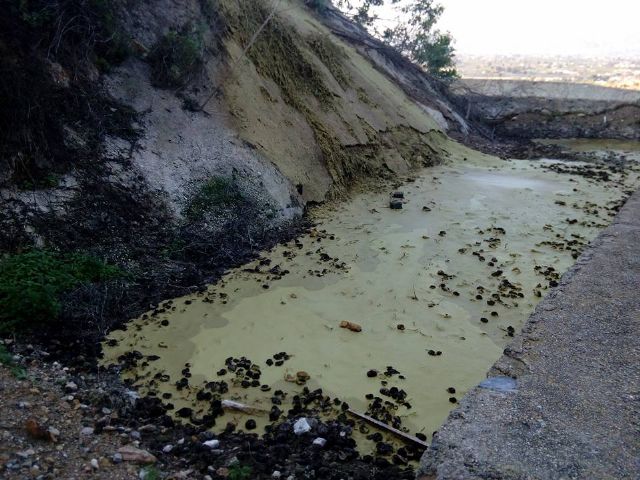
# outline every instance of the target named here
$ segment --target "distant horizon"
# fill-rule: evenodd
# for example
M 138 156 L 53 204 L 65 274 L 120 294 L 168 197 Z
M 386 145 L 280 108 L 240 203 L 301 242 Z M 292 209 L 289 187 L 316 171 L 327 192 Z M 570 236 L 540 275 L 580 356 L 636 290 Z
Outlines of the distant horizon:
M 640 59 L 640 55 L 622 54 L 616 54 L 578 53 L 572 54 L 538 53 L 474 53 L 455 51 L 456 56 L 463 58 L 478 57 L 494 57 L 492 58 L 507 57 L 538 58 L 543 59 L 557 58 L 576 59 L 603 59 L 614 60 L 618 59 L 623 60 Z
M 627 0 L 609 0 L 605 3 L 598 0 L 538 0 L 531 2 L 508 0 L 435 0 L 444 7 L 444 12 L 436 27 L 443 31 L 449 31 L 454 38 L 456 51 L 461 55 L 487 55 L 558 56 L 590 58 L 640 58 L 640 28 L 637 23 L 640 18 L 640 3 Z M 392 22 L 396 14 L 392 7 L 386 6 L 374 10 L 379 14 L 383 24 Z

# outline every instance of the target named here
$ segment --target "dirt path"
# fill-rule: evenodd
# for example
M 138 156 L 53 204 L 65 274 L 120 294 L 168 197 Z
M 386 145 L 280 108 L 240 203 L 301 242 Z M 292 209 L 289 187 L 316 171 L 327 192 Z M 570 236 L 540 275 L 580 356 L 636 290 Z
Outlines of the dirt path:
M 638 434 L 640 370 L 640 218 L 640 192 L 636 192 L 610 227 L 605 230 L 562 280 L 559 287 L 542 302 L 529 320 L 520 338 L 509 346 L 490 374 L 493 380 L 472 390 L 464 399 L 435 437 L 422 462 L 422 479 L 467 479 L 490 478 L 512 479 L 601 478 L 630 479 L 640 477 L 640 442 Z

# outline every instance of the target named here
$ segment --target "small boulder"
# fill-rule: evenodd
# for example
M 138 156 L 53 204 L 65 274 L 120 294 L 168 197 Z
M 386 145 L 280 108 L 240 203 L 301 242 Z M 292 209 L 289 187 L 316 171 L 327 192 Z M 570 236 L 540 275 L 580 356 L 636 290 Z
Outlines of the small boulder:
M 142 464 L 146 464 L 155 463 L 157 460 L 155 456 L 145 450 L 140 449 L 130 445 L 119 448 L 117 452 L 121 455 L 123 461 L 137 463 Z

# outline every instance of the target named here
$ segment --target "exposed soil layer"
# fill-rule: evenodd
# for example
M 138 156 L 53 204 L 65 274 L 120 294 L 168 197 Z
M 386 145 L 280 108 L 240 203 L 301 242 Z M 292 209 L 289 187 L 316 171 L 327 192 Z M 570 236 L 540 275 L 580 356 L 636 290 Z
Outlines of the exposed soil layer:
M 519 139 L 546 138 L 588 138 L 637 140 L 640 136 L 640 99 L 636 92 L 585 85 L 573 85 L 539 82 L 502 82 L 497 80 L 490 82 L 459 81 L 451 91 L 450 100 L 466 113 L 466 117 L 487 126 L 491 136 Z

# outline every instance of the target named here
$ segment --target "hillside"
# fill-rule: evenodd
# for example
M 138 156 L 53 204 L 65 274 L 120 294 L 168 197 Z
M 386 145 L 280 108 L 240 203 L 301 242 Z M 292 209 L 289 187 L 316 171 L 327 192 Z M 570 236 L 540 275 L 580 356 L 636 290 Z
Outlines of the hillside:
M 105 300 L 98 291 L 84 292 L 63 315 L 84 329 L 103 328 L 120 319 L 134 316 L 148 301 L 187 291 L 252 256 L 258 249 L 295 234 L 306 204 L 347 196 L 358 184 L 406 174 L 414 169 L 438 163 L 447 154 L 443 149 L 447 131 L 467 131 L 468 127 L 418 69 L 331 10 L 320 15 L 298 0 L 280 2 L 276 13 L 260 2 L 139 0 L 100 8 L 68 2 L 52 15 L 41 13 L 37 4 L 22 5 L 6 18 L 0 45 L 7 53 L 3 91 L 14 91 L 4 115 L 0 221 L 0 247 L 4 253 L 20 252 L 35 246 L 61 252 L 82 251 L 133 272 L 146 272 L 133 283 L 119 279 Z M 63 18 L 75 23 L 78 8 L 87 20 L 76 28 L 79 34 L 59 37 L 56 26 Z M 96 319 L 91 303 L 104 300 L 111 306 Z M 29 91 L 24 89 L 24 78 L 38 78 Z M 26 129 L 11 129 L 18 114 Z

